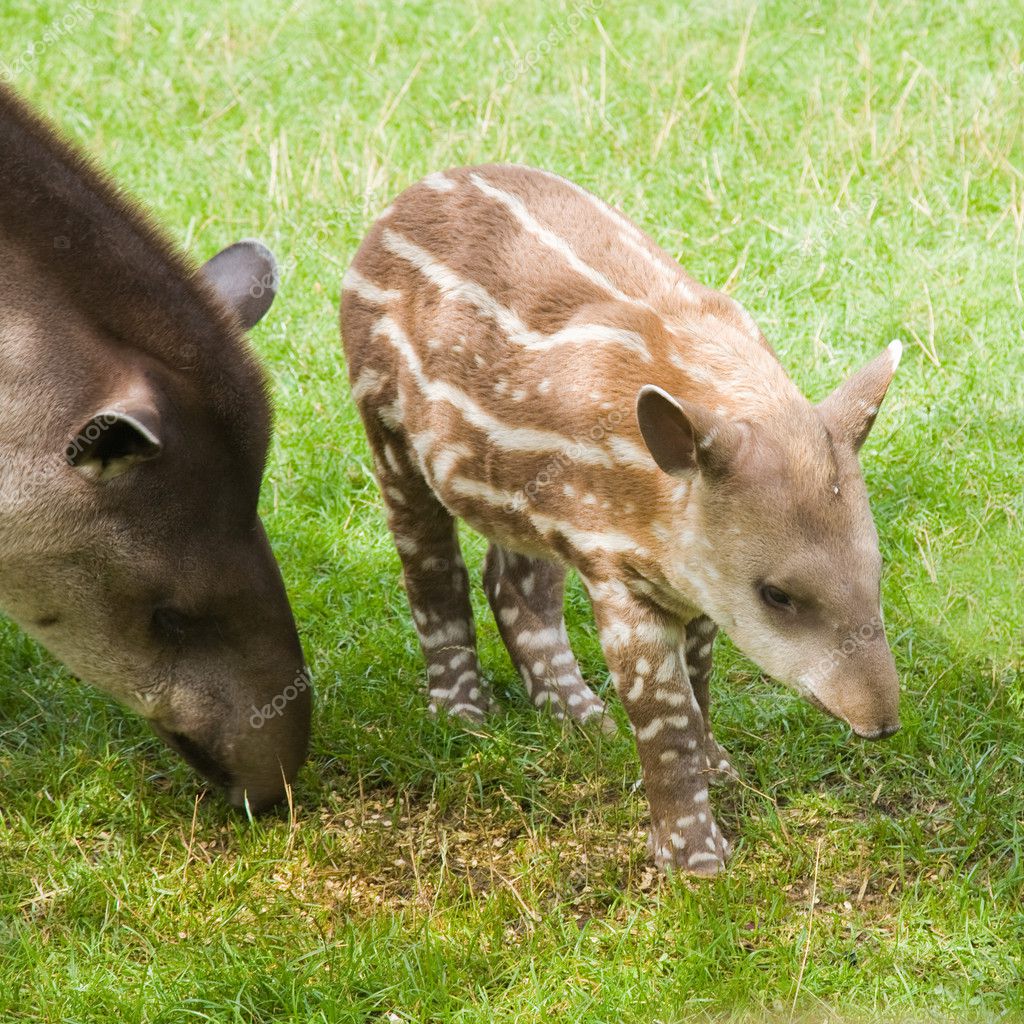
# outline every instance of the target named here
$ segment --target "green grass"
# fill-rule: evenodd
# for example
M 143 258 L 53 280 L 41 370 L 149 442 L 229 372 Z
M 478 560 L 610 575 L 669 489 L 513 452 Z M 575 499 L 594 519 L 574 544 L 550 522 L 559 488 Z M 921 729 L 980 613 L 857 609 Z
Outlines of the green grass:
M 254 233 L 274 247 L 286 268 L 279 302 L 253 338 L 270 366 L 280 415 L 262 503 L 319 688 L 312 756 L 295 790 L 296 812 L 247 824 L 209 793 L 196 804 L 197 779 L 133 717 L 69 676 L 11 625 L 0 626 L 0 1019 L 7 1021 L 391 1021 L 1024 1020 L 1024 738 L 1022 482 L 1024 478 L 1024 350 L 1021 239 L 1024 222 L 1024 25 L 1018 0 L 713 3 L 400 2 L 176 3 L 7 3 L 0 7 L 0 52 L 23 92 L 90 150 L 199 257 Z M 805 392 L 816 399 L 894 336 L 907 343 L 905 360 L 863 457 L 887 564 L 884 607 L 904 686 L 902 733 L 884 745 L 865 746 L 773 684 L 724 644 L 714 681 L 716 727 L 748 785 L 718 796 L 719 819 L 739 845 L 729 873 L 715 882 L 659 881 L 646 862 L 638 760 L 627 732 L 607 741 L 565 731 L 529 710 L 476 587 L 482 653 L 508 713 L 472 734 L 428 718 L 421 695 L 424 673 L 343 366 L 335 321 L 341 274 L 371 220 L 401 188 L 433 169 L 485 160 L 523 160 L 562 172 L 621 206 L 697 276 L 746 302 Z M 588 677 L 608 689 L 589 611 L 577 585 L 569 594 L 569 627 Z M 467 536 L 470 566 L 478 572 L 484 546 Z M 74 25 L 59 32 L 51 21 L 71 10 Z

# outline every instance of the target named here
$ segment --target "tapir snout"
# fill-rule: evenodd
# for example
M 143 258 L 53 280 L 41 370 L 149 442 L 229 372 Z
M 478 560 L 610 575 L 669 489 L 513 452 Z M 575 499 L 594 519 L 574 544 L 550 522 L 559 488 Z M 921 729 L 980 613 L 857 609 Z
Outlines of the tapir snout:
M 221 788 L 230 804 L 256 812 L 282 801 L 305 759 L 309 740 L 312 702 L 312 686 L 283 581 L 262 526 L 258 526 L 244 545 L 226 550 L 221 572 L 227 587 L 211 613 L 221 642 L 211 643 L 208 629 L 200 626 L 192 646 L 180 650 L 180 675 L 167 701 L 154 708 L 149 721 L 159 736 L 210 782 Z
M 900 728 L 899 709 L 899 680 L 892 653 L 883 635 L 837 665 L 825 681 L 814 689 L 813 695 L 825 711 L 846 722 L 859 738 L 870 740 L 885 739 L 895 734 Z

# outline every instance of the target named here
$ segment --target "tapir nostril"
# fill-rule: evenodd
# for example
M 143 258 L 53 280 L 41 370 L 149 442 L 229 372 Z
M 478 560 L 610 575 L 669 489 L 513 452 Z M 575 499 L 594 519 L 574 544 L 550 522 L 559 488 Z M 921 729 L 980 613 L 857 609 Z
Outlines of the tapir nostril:
M 156 732 L 170 747 L 178 752 L 190 766 L 215 785 L 226 787 L 232 784 L 232 773 L 210 752 L 202 747 L 187 735 L 162 729 L 154 726 Z

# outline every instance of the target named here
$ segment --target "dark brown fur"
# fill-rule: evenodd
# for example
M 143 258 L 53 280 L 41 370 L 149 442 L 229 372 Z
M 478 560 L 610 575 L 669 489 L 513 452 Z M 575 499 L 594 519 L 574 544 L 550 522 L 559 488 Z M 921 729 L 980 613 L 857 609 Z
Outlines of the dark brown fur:
M 266 379 L 242 333 L 268 309 L 277 283 L 273 256 L 256 242 L 237 243 L 198 269 L 176 250 L 142 210 L 7 89 L 0 88 L 0 607 L 83 679 L 105 690 L 145 716 L 158 734 L 208 778 L 227 787 L 231 802 L 257 808 L 281 799 L 307 753 L 311 697 L 295 626 L 279 571 L 257 514 L 257 501 L 272 424 Z
M 231 451 L 248 461 L 250 486 L 258 488 L 271 429 L 267 379 L 232 317 L 196 276 L 197 266 L 183 256 L 137 202 L 128 197 L 90 160 L 71 146 L 4 85 L 0 88 L 0 228 L 77 309 L 114 341 L 150 354 L 170 368 L 186 373 L 221 422 Z

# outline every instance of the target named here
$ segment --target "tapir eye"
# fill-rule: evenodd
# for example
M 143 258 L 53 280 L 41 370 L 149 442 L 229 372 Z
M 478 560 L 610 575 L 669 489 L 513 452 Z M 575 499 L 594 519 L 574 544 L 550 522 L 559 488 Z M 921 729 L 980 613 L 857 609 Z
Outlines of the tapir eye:
M 791 597 L 785 592 L 779 588 L 769 584 L 763 584 L 760 588 L 760 595 L 765 604 L 775 609 L 790 610 L 793 606 L 793 602 Z
M 152 626 L 155 633 L 165 642 L 178 644 L 184 641 L 188 625 L 188 618 L 182 613 L 170 608 L 160 607 L 155 610 L 152 615 Z

